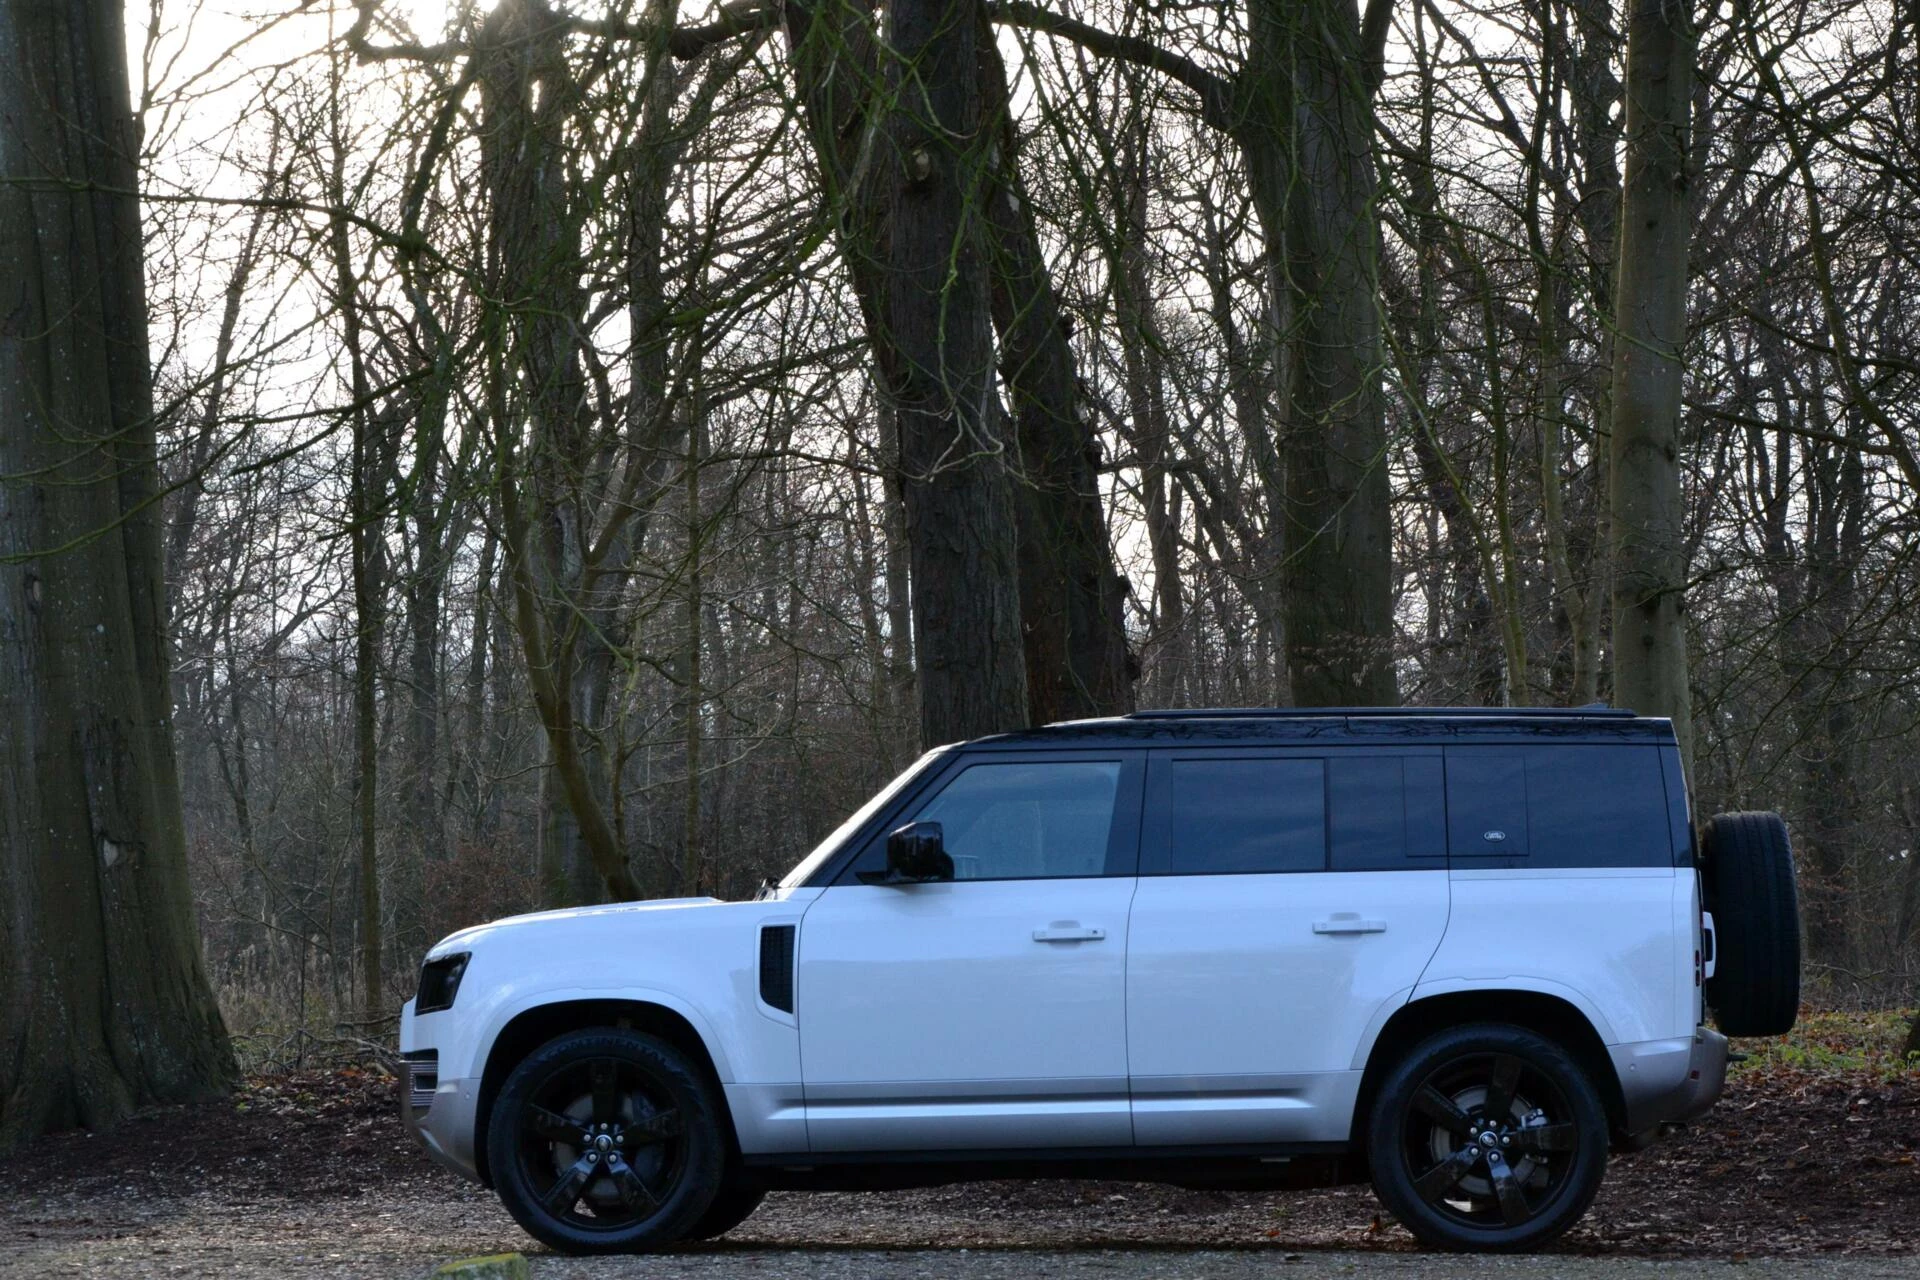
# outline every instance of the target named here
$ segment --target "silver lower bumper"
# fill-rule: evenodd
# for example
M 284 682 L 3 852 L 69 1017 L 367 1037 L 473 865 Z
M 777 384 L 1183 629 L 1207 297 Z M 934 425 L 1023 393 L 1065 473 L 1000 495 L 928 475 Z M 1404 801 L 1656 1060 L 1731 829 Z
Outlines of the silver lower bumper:
M 403 1080 L 399 1093 L 402 1122 L 437 1162 L 467 1178 L 484 1183 L 476 1156 L 476 1121 L 479 1080 L 436 1080 L 431 1091 L 415 1088 L 411 1079 Z
M 1626 1112 L 1624 1129 L 1629 1133 L 1644 1133 L 1661 1125 L 1689 1121 L 1709 1111 L 1723 1092 L 1728 1059 L 1728 1042 L 1723 1035 L 1702 1025 L 1689 1037 L 1612 1046 L 1609 1050 L 1620 1083 Z

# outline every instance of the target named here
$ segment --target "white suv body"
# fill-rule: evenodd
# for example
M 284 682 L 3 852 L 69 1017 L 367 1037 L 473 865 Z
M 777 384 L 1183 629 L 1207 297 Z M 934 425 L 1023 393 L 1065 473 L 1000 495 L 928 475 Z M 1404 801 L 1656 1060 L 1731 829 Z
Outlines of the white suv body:
M 1616 1145 L 1702 1113 L 1720 1094 L 1727 1042 L 1704 1025 L 1702 899 L 1681 767 L 1668 722 L 1617 713 L 1227 713 L 1154 714 L 1058 726 L 929 752 L 757 901 L 678 900 L 547 912 L 462 930 L 432 948 L 422 996 L 403 1010 L 400 1045 L 412 1071 L 404 1113 L 431 1153 L 465 1175 L 493 1183 L 487 1135 L 508 1077 L 528 1054 L 566 1032 L 621 1026 L 679 1048 L 718 1091 L 730 1185 L 867 1185 L 887 1165 L 906 1181 L 1054 1169 L 1256 1184 L 1295 1163 L 1364 1166 L 1368 1108 L 1399 1060 L 1427 1038 L 1469 1024 L 1517 1025 L 1565 1050 L 1590 1080 Z M 944 874 L 901 875 L 901 831 L 931 833 Z M 1494 1248 L 1538 1243 L 1509 1213 Z M 603 1247 L 549 1232 L 522 1216 L 529 1228 L 563 1247 Z M 560 1144 L 562 1165 L 586 1147 Z

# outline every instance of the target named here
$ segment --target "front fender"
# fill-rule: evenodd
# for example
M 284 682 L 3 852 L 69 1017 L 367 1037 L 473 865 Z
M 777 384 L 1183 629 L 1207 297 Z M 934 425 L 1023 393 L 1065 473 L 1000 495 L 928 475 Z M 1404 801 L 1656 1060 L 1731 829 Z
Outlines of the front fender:
M 707 1015 L 684 993 L 656 986 L 610 985 L 569 985 L 510 991 L 499 995 L 476 1010 L 478 1031 L 467 1053 L 465 1077 L 479 1079 L 501 1034 L 517 1018 L 538 1008 L 580 1002 L 620 1002 L 660 1006 L 680 1016 L 692 1027 L 706 1049 L 721 1083 L 735 1081 L 734 1053 Z

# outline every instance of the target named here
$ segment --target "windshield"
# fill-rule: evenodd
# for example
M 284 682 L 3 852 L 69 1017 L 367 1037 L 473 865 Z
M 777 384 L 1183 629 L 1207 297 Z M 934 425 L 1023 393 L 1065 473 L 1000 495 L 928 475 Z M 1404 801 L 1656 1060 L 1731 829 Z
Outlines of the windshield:
M 897 776 L 828 835 L 780 881 L 780 888 L 792 888 L 803 885 L 839 848 L 841 844 L 885 806 L 948 748 L 940 747 L 927 752 Z

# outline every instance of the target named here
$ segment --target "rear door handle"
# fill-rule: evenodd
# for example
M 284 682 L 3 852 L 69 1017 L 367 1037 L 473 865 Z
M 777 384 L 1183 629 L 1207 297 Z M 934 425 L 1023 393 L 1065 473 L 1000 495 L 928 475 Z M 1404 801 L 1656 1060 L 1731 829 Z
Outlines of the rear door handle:
M 1388 926 L 1384 920 L 1363 919 L 1353 913 L 1336 913 L 1332 918 L 1314 921 L 1313 926 L 1314 933 L 1340 935 L 1384 932 Z
M 1066 921 L 1053 923 L 1046 927 L 1033 930 L 1032 937 L 1037 942 L 1052 943 L 1103 940 L 1107 932 L 1102 928 L 1082 926 L 1075 922 Z

